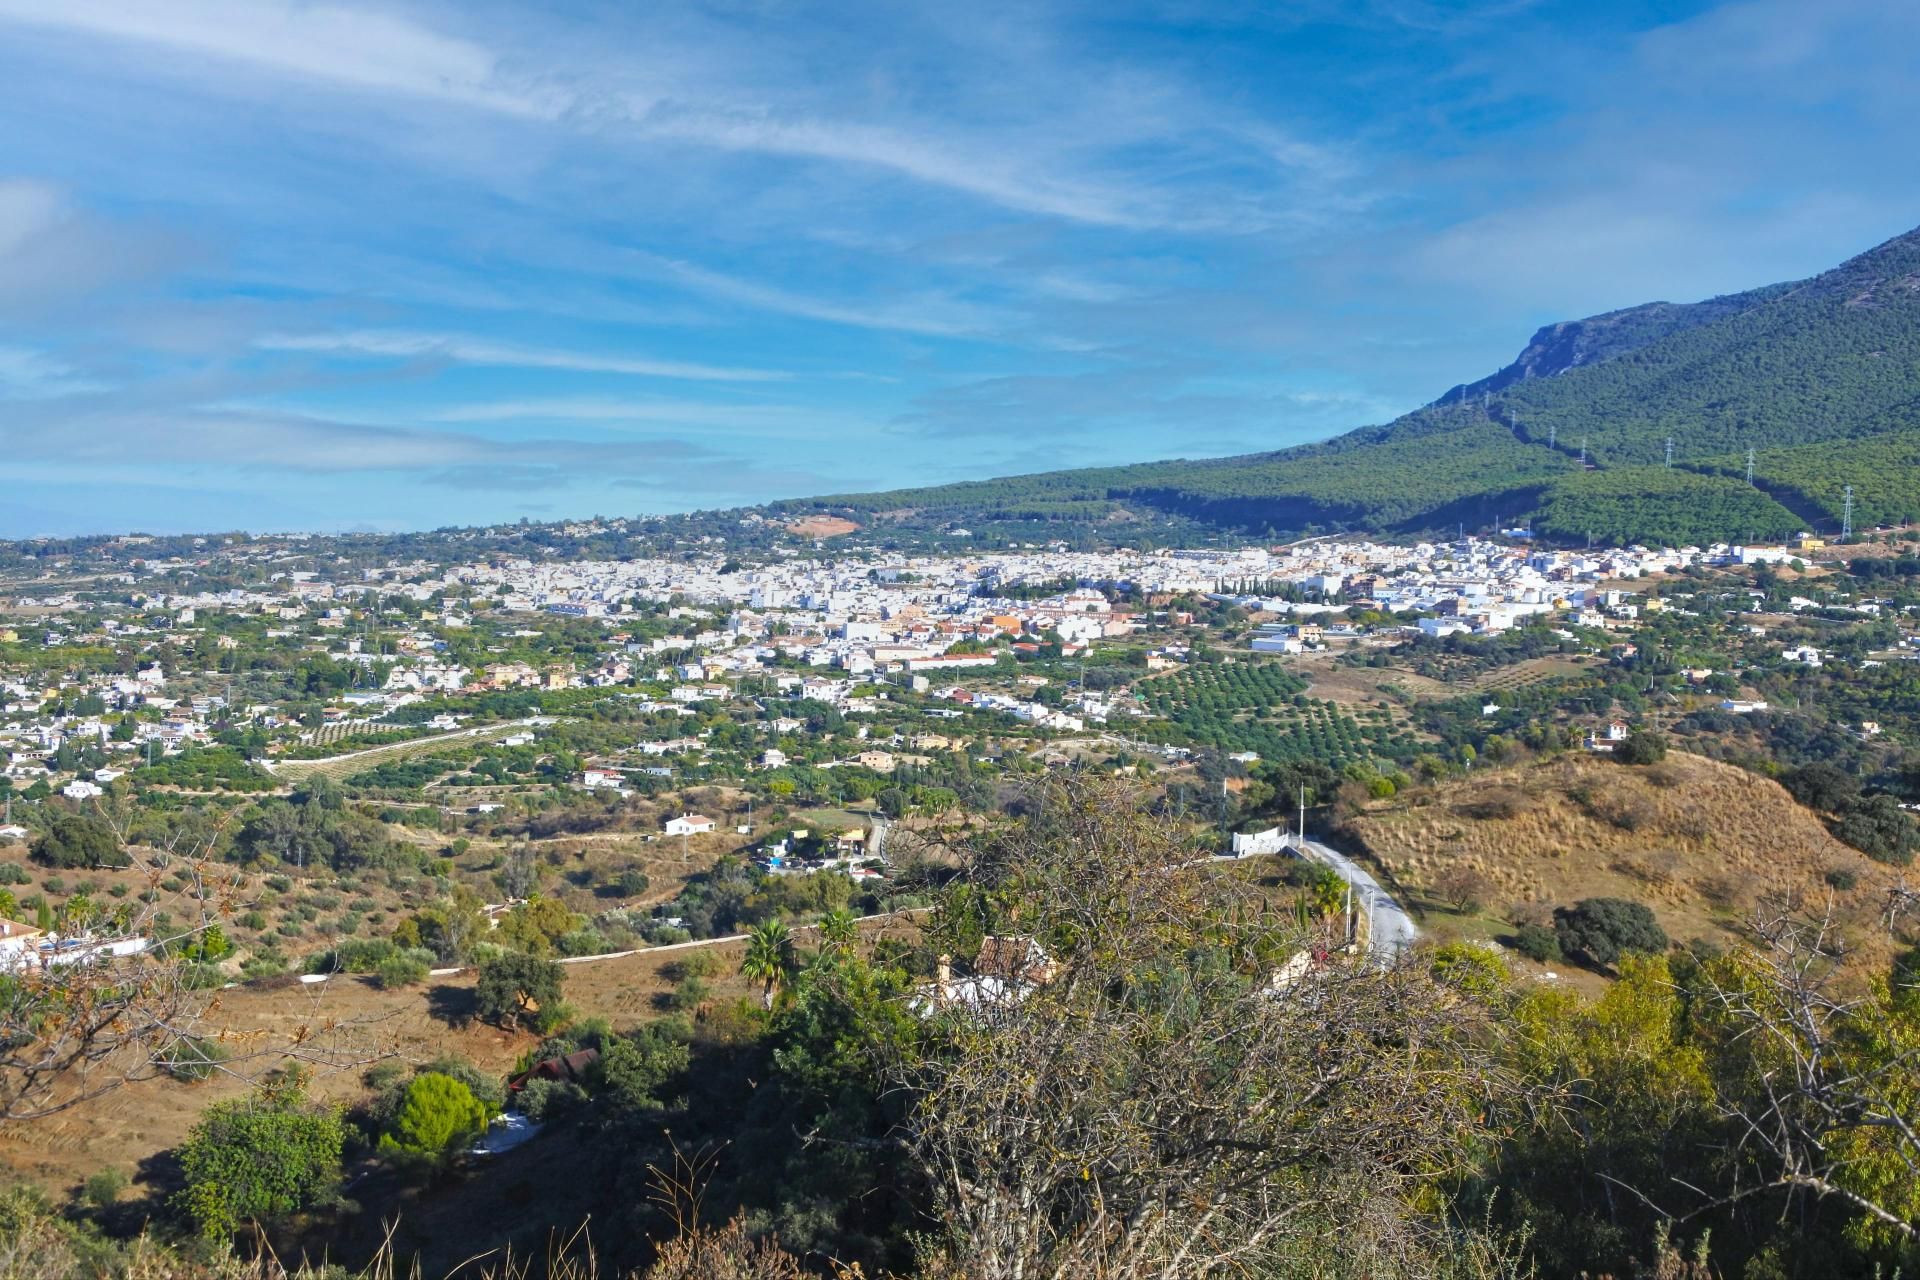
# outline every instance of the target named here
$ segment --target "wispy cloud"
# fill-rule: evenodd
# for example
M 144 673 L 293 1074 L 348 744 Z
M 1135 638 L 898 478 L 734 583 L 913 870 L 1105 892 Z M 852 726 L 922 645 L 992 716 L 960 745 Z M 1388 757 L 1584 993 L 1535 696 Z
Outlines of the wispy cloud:
M 72 366 L 34 349 L 0 345 L 0 399 L 33 399 L 56 398 L 99 390 L 102 384 L 79 374 Z
M 500 75 L 498 57 L 477 43 L 441 34 L 408 19 L 365 8 L 269 0 L 0 0 L 0 19 L 165 47 L 348 86 L 438 99 L 526 117 L 554 118 L 567 107 L 567 96 L 507 84 Z
M 686 261 L 639 254 L 634 257 L 676 282 L 705 294 L 758 309 L 845 326 L 937 336 L 982 336 L 1016 323 L 1006 312 L 940 294 L 924 295 L 869 305 L 844 304 L 815 298 L 786 289 L 714 271 Z
M 778 381 L 791 376 L 784 372 L 528 346 L 460 335 L 400 331 L 360 330 L 335 333 L 271 334 L 260 337 L 254 345 L 266 350 L 412 360 L 443 360 L 475 365 L 620 374 L 683 380 L 734 382 Z

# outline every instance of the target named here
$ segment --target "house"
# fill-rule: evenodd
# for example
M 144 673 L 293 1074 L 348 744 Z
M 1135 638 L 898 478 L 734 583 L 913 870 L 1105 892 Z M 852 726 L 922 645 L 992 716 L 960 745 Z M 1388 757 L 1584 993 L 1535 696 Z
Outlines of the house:
M 915 1013 L 924 1018 L 945 1010 L 965 1010 L 971 1013 L 985 1013 L 1021 1001 L 1032 988 L 1051 981 L 1056 973 L 1056 965 L 1034 938 L 1023 936 L 990 936 L 984 940 L 970 976 L 955 978 L 950 955 L 938 958 L 934 982 L 922 985 L 909 1005 Z
M 37 928 L 0 917 L 0 972 L 19 968 L 35 955 L 44 935 Z
M 1056 971 L 1056 965 L 1036 940 L 1028 936 L 989 936 L 984 939 L 973 966 L 975 973 L 1027 984 L 1041 985 L 1051 981 Z
M 715 829 L 715 822 L 711 819 L 700 815 L 686 814 L 667 821 L 663 827 L 663 834 L 670 836 L 686 836 L 709 833 Z
M 1612 753 L 1618 744 L 1623 742 L 1629 737 L 1629 727 L 1624 721 L 1612 720 L 1604 726 L 1589 733 L 1585 741 L 1586 750 L 1597 753 Z
M 506 1086 L 509 1095 L 518 1094 L 528 1082 L 536 1079 L 571 1083 L 584 1084 L 593 1066 L 599 1059 L 599 1050 L 589 1047 L 569 1054 L 548 1058 L 509 1079 Z
M 625 778 L 620 772 L 607 769 L 586 769 L 582 776 L 582 785 L 589 790 L 603 789 L 620 790 L 624 786 Z
M 1730 714 L 1746 714 L 1769 711 L 1769 703 L 1761 700 L 1747 700 L 1725 699 L 1719 704 L 1721 710 Z
M 66 784 L 60 792 L 69 799 L 78 800 L 97 798 L 104 795 L 104 789 L 89 780 L 76 779 Z
M 0 843 L 15 841 L 25 842 L 31 834 L 29 828 L 16 824 L 0 825 Z

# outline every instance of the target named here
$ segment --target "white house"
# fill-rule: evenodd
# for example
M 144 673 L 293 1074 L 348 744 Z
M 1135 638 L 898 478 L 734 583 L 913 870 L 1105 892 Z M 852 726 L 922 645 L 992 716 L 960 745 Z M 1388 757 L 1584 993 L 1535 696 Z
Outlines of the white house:
M 104 789 L 89 780 L 75 779 L 61 789 L 63 795 L 70 799 L 77 800 L 97 798 L 104 794 Z
M 618 790 L 623 787 L 625 780 L 623 775 L 616 771 L 605 769 L 588 769 L 583 772 L 582 779 L 583 786 L 588 789 L 609 789 Z
M 39 929 L 0 917 L 0 972 L 18 968 L 35 955 L 37 947 L 43 936 Z
M 712 819 L 699 815 L 687 814 L 668 820 L 663 827 L 663 834 L 670 836 L 687 836 L 712 832 L 716 827 Z

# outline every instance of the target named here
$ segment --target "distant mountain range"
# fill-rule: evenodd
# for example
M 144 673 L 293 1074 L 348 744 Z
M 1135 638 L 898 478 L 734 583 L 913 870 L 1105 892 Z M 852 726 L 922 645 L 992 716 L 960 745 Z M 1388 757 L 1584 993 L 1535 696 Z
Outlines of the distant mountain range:
M 1855 527 L 1920 519 L 1920 229 L 1810 279 L 1687 304 L 1654 303 L 1541 328 L 1512 364 L 1395 421 L 1306 446 L 1228 458 L 1071 470 L 880 493 L 840 495 L 773 504 L 782 516 L 831 513 L 859 522 L 908 528 L 1078 526 L 1172 519 L 1244 533 L 1277 536 L 1344 529 L 1401 534 L 1525 523 L 1548 540 L 1681 543 L 1780 538 L 1802 528 L 1837 530 L 1849 484 Z

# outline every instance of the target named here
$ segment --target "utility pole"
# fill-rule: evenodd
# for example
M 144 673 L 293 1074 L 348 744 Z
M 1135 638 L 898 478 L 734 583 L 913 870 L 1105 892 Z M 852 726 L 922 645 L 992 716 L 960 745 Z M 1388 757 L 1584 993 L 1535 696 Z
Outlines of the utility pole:
M 1549 448 L 1557 448 L 1557 422 L 1555 423 L 1550 423 L 1549 434 Z
M 1673 459 L 1674 439 L 1670 434 L 1665 441 L 1665 463 L 1666 467 L 1671 468 Z
M 1844 488 L 1842 534 L 1843 542 L 1852 536 L 1852 520 L 1853 486 L 1849 484 Z
M 1746 483 L 1752 488 L 1754 484 L 1755 460 L 1755 449 L 1750 445 L 1746 452 Z
M 1302 783 L 1299 789 L 1299 836 L 1303 849 L 1306 840 L 1305 815 L 1304 784 Z
M 1584 466 L 1587 460 L 1587 439 L 1583 436 L 1581 440 L 1579 454 L 1579 463 Z

